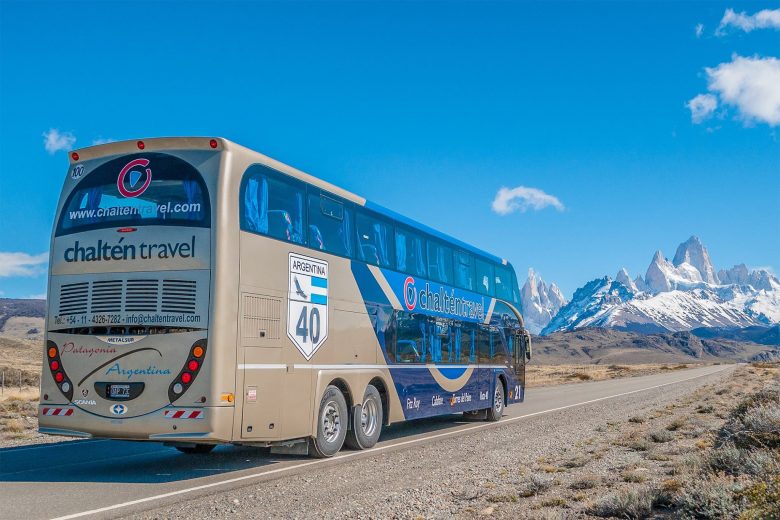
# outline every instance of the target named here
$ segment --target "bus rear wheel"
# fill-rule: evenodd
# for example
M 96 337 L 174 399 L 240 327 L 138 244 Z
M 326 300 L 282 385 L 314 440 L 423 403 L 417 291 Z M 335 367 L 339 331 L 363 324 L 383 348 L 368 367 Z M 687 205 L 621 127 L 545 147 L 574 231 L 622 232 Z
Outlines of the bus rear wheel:
M 351 448 L 361 450 L 373 447 L 377 442 L 381 433 L 383 421 L 383 411 L 381 397 L 378 390 L 372 385 L 368 385 L 363 400 L 363 404 L 353 407 L 352 416 L 352 429 L 348 431 L 346 439 L 346 445 Z
M 348 412 L 346 401 L 342 393 L 337 387 L 330 385 L 326 389 L 322 397 L 318 413 L 317 430 L 316 436 L 312 438 L 313 456 L 317 458 L 323 458 L 332 457 L 342 448 L 347 434 Z
M 187 454 L 207 454 L 211 452 L 216 446 L 212 444 L 198 444 L 194 446 L 176 446 L 176 449 L 181 452 Z
M 496 380 L 495 387 L 493 405 L 491 408 L 487 409 L 487 413 L 486 420 L 493 422 L 500 420 L 503 414 L 504 404 L 504 390 L 502 382 L 500 380 Z

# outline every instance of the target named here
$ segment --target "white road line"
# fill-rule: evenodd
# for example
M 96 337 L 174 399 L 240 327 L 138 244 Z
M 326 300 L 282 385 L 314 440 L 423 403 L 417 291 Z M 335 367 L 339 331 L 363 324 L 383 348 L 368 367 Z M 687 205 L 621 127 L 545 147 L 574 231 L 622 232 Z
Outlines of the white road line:
M 33 446 L 23 447 L 17 448 L 11 447 L 4 453 L 9 454 L 23 451 L 46 448 L 50 448 L 63 445 L 64 444 L 69 444 L 77 441 L 79 445 L 98 442 L 106 442 L 106 439 L 93 439 L 91 440 L 60 441 L 60 442 L 55 441 L 48 443 L 43 443 Z
M 291 466 L 261 472 L 170 492 L 134 500 L 100 508 L 54 518 L 51 520 L 68 520 L 97 514 L 131 506 L 194 492 L 219 486 L 286 472 L 302 468 L 339 460 L 363 456 L 369 453 L 376 453 L 408 445 L 426 442 L 431 440 L 483 429 L 499 427 L 509 423 L 532 417 L 601 401 L 659 388 L 718 373 L 731 367 L 729 364 L 719 370 L 670 382 L 572 404 L 544 410 L 510 418 L 497 422 L 486 423 L 423 437 L 377 447 L 368 450 L 345 453 L 326 459 L 320 459 L 304 462 Z

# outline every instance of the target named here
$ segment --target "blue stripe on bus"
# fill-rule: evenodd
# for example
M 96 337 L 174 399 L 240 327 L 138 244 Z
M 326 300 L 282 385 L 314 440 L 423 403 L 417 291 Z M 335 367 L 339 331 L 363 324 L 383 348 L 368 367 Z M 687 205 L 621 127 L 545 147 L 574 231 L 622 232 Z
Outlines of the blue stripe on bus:
M 327 304 L 327 297 L 323 295 L 316 294 L 312 294 L 311 297 L 311 303 L 314 304 Z
M 315 277 L 311 277 L 311 285 L 314 287 L 327 288 L 327 279 L 325 278 Z

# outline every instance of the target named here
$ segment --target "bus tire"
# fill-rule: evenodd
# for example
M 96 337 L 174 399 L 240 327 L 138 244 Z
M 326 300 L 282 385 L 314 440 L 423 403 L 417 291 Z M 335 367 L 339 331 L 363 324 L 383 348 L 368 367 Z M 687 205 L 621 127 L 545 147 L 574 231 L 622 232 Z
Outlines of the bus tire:
M 382 400 L 379 391 L 372 385 L 367 386 L 363 399 L 363 404 L 354 406 L 352 411 L 351 424 L 352 428 L 348 431 L 347 436 L 345 441 L 347 446 L 353 449 L 362 450 L 373 447 L 377 442 L 380 436 L 384 417 L 383 416 Z
M 175 448 L 179 451 L 186 454 L 208 454 L 217 446 L 212 444 L 197 444 L 194 446 L 176 446 Z
M 325 458 L 334 456 L 343 447 L 348 427 L 348 410 L 345 398 L 341 392 L 336 386 L 331 385 L 326 388 L 320 403 L 317 419 L 317 429 L 316 436 L 312 438 L 313 456 L 317 458 Z
M 487 415 L 486 420 L 493 422 L 500 420 L 503 414 L 504 406 L 504 388 L 500 379 L 497 379 L 495 383 L 495 387 L 493 405 L 487 411 Z

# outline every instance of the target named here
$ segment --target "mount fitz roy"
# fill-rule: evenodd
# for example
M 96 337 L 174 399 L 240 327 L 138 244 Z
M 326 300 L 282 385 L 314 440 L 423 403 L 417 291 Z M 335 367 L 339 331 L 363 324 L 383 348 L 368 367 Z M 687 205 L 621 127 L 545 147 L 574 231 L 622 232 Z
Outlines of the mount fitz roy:
M 780 280 L 767 270 L 762 269 L 750 270 L 743 264 L 724 270 L 716 270 L 705 247 L 695 235 L 678 246 L 672 261 L 667 260 L 660 250 L 656 252 L 644 276 L 638 276 L 632 280 L 626 269 L 621 269 L 614 278 L 607 276 L 589 282 L 575 292 L 570 303 L 560 298 L 563 303 L 555 313 L 555 305 L 550 303 L 549 288 L 531 272 L 522 292 L 523 315 L 531 332 L 544 322 L 545 311 L 552 316 L 541 328 L 541 335 L 590 327 L 599 327 L 647 334 L 684 331 L 701 328 L 729 329 L 756 326 L 769 327 L 780 323 Z M 546 288 L 548 294 L 546 306 L 539 290 L 540 285 Z M 533 287 L 537 288 L 538 298 L 533 297 Z M 529 294 L 526 298 L 526 286 Z

